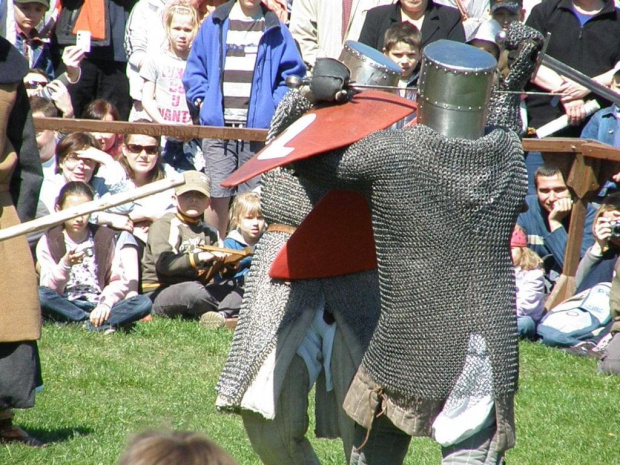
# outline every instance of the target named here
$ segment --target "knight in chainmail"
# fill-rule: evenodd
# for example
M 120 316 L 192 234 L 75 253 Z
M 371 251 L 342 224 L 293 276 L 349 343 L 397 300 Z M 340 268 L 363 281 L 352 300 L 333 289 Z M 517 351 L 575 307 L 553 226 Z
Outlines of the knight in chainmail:
M 520 140 L 514 132 L 499 128 L 484 132 L 485 108 L 496 63 L 491 55 L 463 44 L 440 41 L 425 47 L 419 92 L 419 125 L 403 130 L 377 132 L 347 148 L 294 163 L 296 173 L 320 186 L 359 191 L 369 198 L 378 259 L 381 296 L 381 318 L 346 398 L 343 409 L 363 428 L 356 429 L 356 449 L 351 464 L 397 464 L 403 461 L 412 436 L 431 436 L 443 446 L 444 463 L 501 464 L 503 452 L 515 444 L 514 397 L 517 389 L 518 357 L 514 278 L 508 247 L 510 236 L 526 192 L 526 177 Z M 454 92 L 430 91 L 437 82 Z M 485 88 L 478 106 L 472 100 L 475 92 Z M 435 94 L 449 101 L 435 101 Z
M 307 279 L 288 282 L 270 278 L 270 266 L 295 229 L 329 190 L 298 178 L 290 169 L 278 168 L 263 175 L 261 198 L 261 207 L 269 228 L 258 243 L 246 284 L 246 289 L 230 353 L 217 386 L 219 409 L 239 411 L 254 450 L 265 464 L 319 464 L 318 459 L 305 435 L 308 425 L 308 394 L 316 378 L 316 432 L 319 437 L 342 437 L 347 461 L 353 446 L 354 422 L 341 410 L 344 396 L 368 345 L 378 319 L 380 307 L 377 272 L 370 271 L 323 279 Z M 311 104 L 296 89 L 286 95 L 275 114 L 268 139 L 273 138 L 310 108 Z

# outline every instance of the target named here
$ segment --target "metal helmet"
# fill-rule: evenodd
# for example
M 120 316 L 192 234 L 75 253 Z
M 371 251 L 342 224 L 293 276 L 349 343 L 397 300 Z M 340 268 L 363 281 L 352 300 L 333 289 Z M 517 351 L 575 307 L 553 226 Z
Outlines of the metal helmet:
M 473 45 L 474 42 L 485 42 L 493 45 L 496 49 L 498 57 L 504 47 L 506 38 L 506 34 L 499 22 L 491 19 L 481 23 L 467 44 Z
M 339 60 L 347 66 L 351 73 L 351 81 L 358 84 L 384 86 L 397 86 L 401 75 L 401 70 L 399 66 L 376 49 L 359 42 L 351 41 L 346 41 L 340 56 Z
M 426 46 L 423 51 L 422 66 L 418 86 L 418 123 L 428 126 L 445 136 L 469 139 L 477 139 L 483 135 L 487 116 L 488 107 L 497 61 L 488 53 L 469 45 L 447 40 L 439 40 Z

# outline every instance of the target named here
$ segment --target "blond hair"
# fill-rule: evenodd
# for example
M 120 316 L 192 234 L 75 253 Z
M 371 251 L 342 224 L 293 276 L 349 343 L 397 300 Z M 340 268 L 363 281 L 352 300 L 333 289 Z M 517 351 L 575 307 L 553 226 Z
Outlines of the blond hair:
M 176 0 L 166 6 L 163 12 L 162 19 L 167 36 L 169 38 L 171 24 L 175 14 L 190 16 L 193 23 L 192 35 L 195 37 L 199 27 L 200 23 L 198 16 L 198 12 L 195 7 L 190 4 L 188 0 Z
M 163 432 L 149 431 L 133 437 L 128 446 L 126 451 L 120 459 L 117 465 L 176 465 L 180 464 L 187 465 L 237 465 L 235 461 L 221 448 L 200 433 L 194 432 Z
M 514 259 L 514 267 L 520 267 L 522 270 L 527 271 L 537 269 L 541 269 L 543 266 L 543 261 L 539 255 L 535 252 L 527 247 L 516 247 L 511 250 L 515 250 L 516 252 Z
M 229 216 L 229 227 L 231 231 L 235 229 L 239 226 L 241 219 L 245 216 L 254 216 L 263 217 L 262 213 L 259 194 L 252 192 L 246 192 L 236 196 L 232 203 Z

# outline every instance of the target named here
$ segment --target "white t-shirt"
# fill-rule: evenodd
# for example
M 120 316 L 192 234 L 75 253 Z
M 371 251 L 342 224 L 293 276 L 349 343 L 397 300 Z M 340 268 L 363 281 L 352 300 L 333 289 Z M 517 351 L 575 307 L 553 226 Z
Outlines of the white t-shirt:
M 182 78 L 186 65 L 186 60 L 175 55 L 171 52 L 162 50 L 158 54 L 147 56 L 140 72 L 140 76 L 146 80 L 155 83 L 155 100 L 159 111 L 162 117 L 169 123 L 182 124 L 191 124 L 192 122 L 186 100 L 184 87 L 182 82 Z

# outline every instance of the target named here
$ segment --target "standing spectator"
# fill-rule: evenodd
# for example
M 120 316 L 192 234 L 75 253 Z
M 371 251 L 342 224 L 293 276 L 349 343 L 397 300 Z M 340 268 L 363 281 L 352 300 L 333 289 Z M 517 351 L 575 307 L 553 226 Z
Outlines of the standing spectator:
M 191 125 L 192 119 L 187 104 L 182 79 L 190 49 L 198 28 L 198 15 L 196 9 L 183 0 L 177 0 L 167 6 L 164 11 L 163 22 L 167 38 L 166 47 L 146 56 L 140 75 L 144 80 L 142 105 L 145 111 L 154 122 L 161 124 L 182 124 Z M 201 170 L 204 166 L 195 166 L 194 157 L 198 149 L 198 140 L 193 140 L 186 144 L 182 141 L 168 136 L 163 154 L 164 161 L 179 171 L 192 170 Z
M 130 12 L 137 0 L 101 0 L 97 1 L 75 0 L 63 0 L 53 39 L 60 49 L 76 43 L 76 32 L 80 30 L 91 31 L 91 50 L 82 62 L 82 76 L 79 82 L 70 88 L 73 105 L 76 115 L 81 116 L 87 104 L 95 98 L 102 98 L 111 102 L 118 108 L 122 120 L 127 120 L 131 107 L 131 101 L 129 95 L 129 85 L 126 73 L 127 58 L 123 45 L 126 23 Z M 106 21 L 100 21 L 103 16 Z
M 591 77 L 603 85 L 609 85 L 616 65 L 620 60 L 620 16 L 612 0 L 549 0 L 541 3 L 533 8 L 526 24 L 546 35 L 549 31 L 552 36 L 545 52 L 550 56 Z M 540 96 L 528 96 L 527 103 L 531 126 L 537 128 L 565 114 L 569 116 L 570 126 L 554 135 L 563 137 L 578 137 L 585 124 L 585 116 L 584 105 L 586 97 L 597 99 L 603 107 L 610 104 L 596 96 L 590 96 L 589 90 L 558 74 L 542 65 L 534 81 L 534 90 L 556 92 L 565 94 L 560 100 L 561 104 L 553 106 L 552 97 Z
M 149 118 L 142 106 L 142 91 L 144 80 L 140 76 L 140 72 L 149 51 L 157 51 L 165 45 L 165 32 L 163 27 L 162 16 L 163 9 L 172 0 L 138 0 L 131 12 L 128 19 L 124 39 L 124 46 L 127 57 L 127 65 L 126 72 L 130 88 L 130 95 L 133 100 L 133 106 L 129 118 L 130 122 L 138 119 Z
M 288 90 L 285 81 L 289 75 L 305 76 L 305 67 L 294 41 L 287 28 L 279 21 L 274 13 L 262 6 L 260 0 L 241 0 L 225 3 L 205 19 L 191 50 L 183 80 L 188 101 L 193 109 L 200 112 L 200 124 L 207 126 L 231 126 L 255 128 L 267 128 L 277 105 Z M 222 237 L 226 234 L 230 199 L 237 191 L 221 187 L 220 183 L 255 154 L 264 144 L 254 142 L 204 139 L 203 144 L 203 153 L 206 159 L 206 172 L 210 179 L 212 188 L 210 205 L 206 215 L 207 222 L 216 227 Z M 249 191 L 258 185 L 256 178 L 238 187 L 239 192 Z
M 357 41 L 368 11 L 372 8 L 393 3 L 396 0 L 294 0 L 291 10 L 290 29 L 293 36 L 299 45 L 304 61 L 309 69 L 313 68 L 316 58 L 326 57 L 338 58 L 346 41 L 350 40 Z
M 615 105 L 604 108 L 596 112 L 588 122 L 581 133 L 581 138 L 596 140 L 603 143 L 616 147 L 620 147 L 620 119 L 619 106 Z M 598 194 L 598 200 L 601 201 L 608 195 L 620 190 L 620 171 L 612 176 L 610 180 L 606 181 Z M 620 70 L 616 70 L 611 83 L 611 89 L 620 94 Z
M 0 442 L 18 442 L 32 446 L 42 446 L 41 442 L 29 435 L 25 431 L 13 424 L 13 409 L 25 409 L 34 407 L 35 389 L 42 384 L 39 359 L 36 341 L 40 338 L 40 312 L 36 290 L 36 274 L 25 235 L 4 241 L 0 250 L 0 294 L 2 301 L 0 312 Z M 0 224 L 3 229 L 34 218 L 42 179 L 41 165 L 37 152 L 35 133 L 25 88 L 22 81 L 28 70 L 28 63 L 7 40 L 0 36 L 0 155 L 3 161 L 0 165 L 0 199 L 2 206 L 0 210 Z
M 54 72 L 51 54 L 48 44 L 42 40 L 36 27 L 40 23 L 49 7 L 49 0 L 14 0 L 14 11 L 16 34 L 15 46 L 28 61 L 30 68 L 42 68 L 51 80 L 54 76 Z
M 461 42 L 465 42 L 465 35 L 459 11 L 453 8 L 435 4 L 432 0 L 400 0 L 396 4 L 377 7 L 372 9 L 368 12 L 360 34 L 359 41 L 381 51 L 384 46 L 384 33 L 392 24 L 402 21 L 407 21 L 415 25 L 421 32 L 421 48 L 440 39 L 447 39 Z

